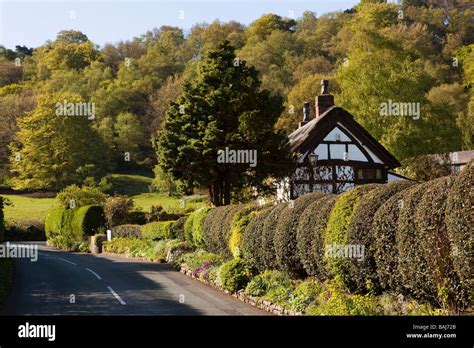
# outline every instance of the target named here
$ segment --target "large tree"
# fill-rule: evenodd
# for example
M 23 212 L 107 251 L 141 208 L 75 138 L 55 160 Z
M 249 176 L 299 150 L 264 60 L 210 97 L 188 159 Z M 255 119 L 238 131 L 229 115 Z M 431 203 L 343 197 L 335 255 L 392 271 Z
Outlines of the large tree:
M 268 192 L 273 188 L 268 177 L 279 178 L 287 174 L 292 162 L 282 134 L 274 131 L 274 125 L 282 109 L 282 98 L 275 96 L 271 96 L 269 92 L 261 89 L 257 71 L 235 56 L 234 49 L 227 41 L 223 41 L 216 49 L 208 52 L 200 68 L 198 78 L 192 82 L 185 83 L 180 97 L 170 104 L 165 121 L 155 143 L 159 164 L 164 171 L 189 186 L 207 186 L 212 202 L 217 206 L 229 204 L 231 200 L 231 193 L 238 193 L 245 187 L 254 187 L 261 192 Z M 257 151 L 257 162 L 255 167 L 245 163 L 218 163 L 218 151 L 227 148 L 231 150 L 242 150 Z
M 14 140 L 10 146 L 11 156 L 10 160 L 11 166 L 11 172 L 16 175 L 10 182 L 15 189 L 43 190 L 59 190 L 70 184 L 79 182 L 89 176 L 100 176 L 103 163 L 103 146 L 100 138 L 91 126 L 91 120 L 84 116 L 70 112 L 58 113 L 57 103 L 80 103 L 84 101 L 78 96 L 64 93 L 39 96 L 35 109 L 26 116 L 18 120 L 19 130 Z

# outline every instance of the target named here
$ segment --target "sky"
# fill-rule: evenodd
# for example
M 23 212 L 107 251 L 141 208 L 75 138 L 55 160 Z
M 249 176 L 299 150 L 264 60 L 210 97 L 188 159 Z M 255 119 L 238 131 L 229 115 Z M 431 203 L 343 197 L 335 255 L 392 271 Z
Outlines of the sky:
M 54 40 L 58 32 L 65 29 L 81 30 L 91 41 L 102 46 L 106 43 L 115 43 L 121 40 L 129 40 L 154 28 L 164 25 L 176 26 L 188 30 L 196 23 L 210 23 L 215 20 L 223 22 L 234 20 L 246 25 L 267 13 L 274 13 L 284 17 L 299 18 L 306 9 L 315 12 L 318 16 L 327 12 L 349 9 L 360 1 L 356 0 L 218 0 L 78 0 L 71 1 L 63 0 L 0 0 L 0 45 L 13 49 L 17 45 L 25 45 L 29 47 L 37 47 L 49 40 Z

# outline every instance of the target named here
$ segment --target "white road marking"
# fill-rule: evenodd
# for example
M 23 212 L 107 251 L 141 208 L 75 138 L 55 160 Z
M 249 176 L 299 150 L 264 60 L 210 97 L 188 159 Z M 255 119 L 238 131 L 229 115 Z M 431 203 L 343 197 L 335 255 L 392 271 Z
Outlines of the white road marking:
M 86 268 L 87 270 L 97 277 L 97 279 L 101 280 L 102 278 L 95 272 L 89 268 Z
M 109 286 L 107 287 L 108 289 L 112 294 L 122 305 L 126 305 L 126 302 L 122 300 L 122 298 Z
M 76 265 L 77 267 L 77 264 L 68 260 L 61 258 L 57 258 L 65 262 L 69 263 L 73 265 Z

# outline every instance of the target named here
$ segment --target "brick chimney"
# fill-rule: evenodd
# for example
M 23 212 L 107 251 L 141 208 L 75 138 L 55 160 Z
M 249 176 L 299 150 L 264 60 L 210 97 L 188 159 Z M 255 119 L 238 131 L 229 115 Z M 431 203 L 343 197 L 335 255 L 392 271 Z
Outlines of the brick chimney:
M 302 127 L 310 121 L 310 104 L 309 102 L 305 102 L 304 104 L 303 111 L 303 121 L 299 123 L 299 127 Z
M 329 81 L 327 80 L 321 80 L 321 95 L 317 96 L 315 99 L 315 110 L 316 118 L 320 117 L 323 113 L 331 107 L 334 106 L 334 96 L 329 94 L 328 90 L 329 88 Z

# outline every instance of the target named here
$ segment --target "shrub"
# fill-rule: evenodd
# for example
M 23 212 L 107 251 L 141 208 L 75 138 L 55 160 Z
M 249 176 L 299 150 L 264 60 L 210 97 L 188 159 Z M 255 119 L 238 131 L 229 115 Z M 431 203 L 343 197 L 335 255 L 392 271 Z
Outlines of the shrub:
M 8 225 L 5 230 L 5 241 L 46 241 L 45 229 L 44 224 L 36 220 L 20 220 Z
M 398 224 L 398 220 L 400 208 L 403 201 L 404 192 L 402 191 L 392 197 L 382 204 L 375 214 L 370 231 L 374 245 L 374 258 L 376 267 L 378 283 L 382 290 L 400 290 L 401 280 L 397 271 L 398 265 L 398 252 L 396 242 L 396 236 Z
M 245 207 L 243 204 L 233 205 L 233 208 L 228 211 L 223 221 L 220 231 L 220 237 L 219 241 L 220 241 L 219 245 L 222 255 L 228 258 L 232 258 L 232 254 L 229 247 L 229 242 L 231 235 L 231 228 L 233 219 L 235 215 Z
M 347 245 L 347 235 L 355 212 L 363 196 L 379 185 L 374 184 L 357 186 L 345 192 L 338 197 L 330 214 L 324 235 L 325 259 L 325 267 L 329 274 L 333 275 L 340 275 L 345 284 L 350 284 L 351 279 L 349 275 L 348 266 L 349 262 L 347 257 L 328 257 L 331 255 L 325 255 L 329 248 L 342 247 Z
M 60 209 L 55 209 L 57 210 L 53 210 L 49 211 L 45 218 L 45 233 L 48 240 L 53 238 L 59 235 L 60 234 L 62 217 L 64 210 Z
M 141 227 L 140 225 L 121 225 L 113 227 L 112 228 L 112 234 L 113 238 L 142 238 L 142 234 Z
M 107 241 L 107 237 L 105 234 L 99 233 L 100 234 L 95 234 L 91 239 L 91 244 L 98 248 L 101 248 L 103 243 L 106 241 Z
M 245 290 L 245 294 L 252 296 L 260 297 L 265 295 L 272 289 L 279 286 L 290 286 L 290 279 L 288 275 L 280 271 L 266 271 L 263 273 L 255 276 L 248 284 Z
M 263 224 L 266 218 L 275 207 L 271 206 L 263 210 L 251 212 L 249 217 L 250 221 L 244 231 L 242 238 L 242 252 L 243 258 L 247 260 L 255 267 L 260 271 L 264 271 L 265 269 L 262 254 L 264 250 L 262 244 L 262 236 Z
M 172 225 L 176 222 L 172 221 L 158 221 L 156 222 L 152 222 L 145 225 L 141 226 L 141 233 L 143 238 L 152 240 L 171 239 L 174 237 L 172 231 Z
M 132 257 L 145 257 L 149 251 L 150 247 L 154 244 L 152 241 L 134 238 L 121 238 L 114 238 L 113 240 L 104 242 L 103 247 L 104 251 L 112 253 L 123 254 Z
M 104 205 L 106 198 L 103 192 L 101 192 L 98 188 L 87 186 L 79 187 L 76 185 L 70 185 L 65 188 L 57 195 L 57 199 L 62 209 L 70 209 L 79 208 L 84 206 L 95 205 Z
M 181 255 L 176 259 L 176 262 L 181 264 L 185 266 L 190 269 L 194 269 L 200 266 L 206 262 L 209 262 L 213 264 L 221 264 L 224 262 L 224 258 L 220 255 L 210 253 L 201 249 L 194 252 Z
M 404 192 L 401 202 L 402 203 L 399 215 L 396 233 L 396 239 L 398 255 L 398 266 L 397 270 L 403 286 L 403 291 L 415 296 L 420 299 L 429 300 L 433 300 L 432 295 L 433 291 L 429 289 L 436 288 L 435 284 L 427 271 L 428 269 L 427 261 L 422 248 L 421 242 L 423 231 L 419 231 L 416 226 L 415 219 L 415 212 L 425 191 L 432 182 L 427 182 L 412 187 Z
M 228 243 L 227 239 L 223 240 L 226 236 L 228 232 L 225 231 L 230 224 L 226 220 L 230 219 L 228 214 L 232 214 L 235 212 L 236 206 L 229 205 L 215 208 L 215 214 L 209 214 L 206 218 L 204 225 L 203 236 L 204 243 L 206 250 L 211 252 L 220 254 L 227 257 L 229 253 L 227 245 Z
M 322 284 L 318 281 L 314 279 L 309 279 L 300 283 L 292 293 L 292 297 L 290 301 L 290 309 L 297 312 L 302 312 L 311 304 L 316 301 L 317 297 L 323 290 Z
M 474 269 L 474 254 L 473 250 L 474 242 L 474 235 L 471 230 L 474 225 L 472 210 L 473 202 L 473 196 L 472 189 L 474 186 L 474 163 L 472 160 L 455 179 L 448 196 L 446 204 L 445 218 L 448 237 L 452 248 L 452 260 L 454 268 L 458 275 L 460 280 L 460 292 L 472 292 L 472 269 Z M 463 302 L 461 298 L 458 304 L 462 307 L 468 304 Z M 473 303 L 472 297 L 469 302 Z
M 204 245 L 203 234 L 204 225 L 203 227 L 204 220 L 209 212 L 212 208 L 210 207 L 204 207 L 199 209 L 192 213 L 193 217 L 192 222 L 192 238 L 193 244 L 197 247 L 203 247 Z
M 130 224 L 143 225 L 150 221 L 147 220 L 147 215 L 145 212 L 141 211 L 130 211 L 127 218 L 127 223 Z
M 108 226 L 111 227 L 127 224 L 128 223 L 129 213 L 133 207 L 133 200 L 128 198 L 124 196 L 115 196 L 107 198 L 105 205 L 105 215 Z
M 162 221 L 173 221 L 179 219 L 180 216 L 177 214 L 169 212 L 163 209 L 164 208 L 160 205 L 154 205 L 150 207 L 150 212 L 151 213 L 147 214 L 147 222 Z
M 347 243 L 351 245 L 359 245 L 364 246 L 364 260 L 348 259 L 348 270 L 351 280 L 351 290 L 362 291 L 367 291 L 367 284 L 372 284 L 377 290 L 378 284 L 374 256 L 374 242 L 370 230 L 376 212 L 383 203 L 395 194 L 412 186 L 414 182 L 404 181 L 394 181 L 377 187 L 365 195 L 356 208 L 353 215 L 352 222 L 349 226 L 347 233 Z
M 229 249 L 231 253 L 234 258 L 238 258 L 242 256 L 242 236 L 246 227 L 251 220 L 251 213 L 257 210 L 261 210 L 261 207 L 252 204 L 246 206 L 234 214 L 233 219 L 232 219 L 230 236 L 229 241 Z
M 416 226 L 422 237 L 421 243 L 427 262 L 428 275 L 433 279 L 436 285 L 436 293 L 439 303 L 444 307 L 450 310 L 462 309 L 468 302 L 468 298 L 469 294 L 461 289 L 458 275 L 455 272 L 451 256 L 452 252 L 446 225 L 445 222 L 445 210 L 448 193 L 453 181 L 451 177 L 447 177 L 433 180 L 425 191 L 417 209 L 415 215 Z
M 246 286 L 251 279 L 255 272 L 255 270 L 251 267 L 247 261 L 240 259 L 234 259 L 223 264 L 220 270 L 220 278 L 222 283 L 222 287 L 230 292 L 234 293 L 246 287 Z
M 329 215 L 337 198 L 334 194 L 317 200 L 309 205 L 300 216 L 296 235 L 297 243 L 297 252 L 303 266 L 308 275 L 318 277 L 320 280 L 326 278 L 326 272 L 323 266 L 324 260 L 324 245 L 323 236 L 326 228 Z
M 282 203 L 266 211 L 265 215 L 262 215 L 257 222 L 255 230 L 256 230 L 257 236 L 259 236 L 258 243 L 259 248 L 257 249 L 260 262 L 260 270 L 271 269 L 277 269 L 278 265 L 275 254 L 274 237 L 279 218 L 282 212 L 289 203 Z
M 105 223 L 104 209 L 100 206 L 92 205 L 90 206 L 85 206 L 81 207 L 74 211 L 74 215 L 72 223 L 74 229 L 78 235 L 85 236 L 83 235 L 89 236 L 93 235 L 98 232 L 101 228 L 105 227 L 106 221 Z
M 323 193 L 310 193 L 299 198 L 287 205 L 287 206 L 282 212 L 278 222 L 274 237 L 274 245 L 277 262 L 281 270 L 285 271 L 293 277 L 305 277 L 305 272 L 298 255 L 297 250 L 296 232 L 298 225 L 298 221 L 300 216 L 308 205 L 317 200 L 325 196 Z
M 184 235 L 184 225 L 188 217 L 189 216 L 182 216 L 173 224 L 171 228 L 173 236 L 178 239 L 183 241 L 185 240 Z
M 194 245 L 193 238 L 193 232 L 192 234 L 193 228 L 193 220 L 195 215 L 192 212 L 186 219 L 184 224 L 183 226 L 184 236 L 184 240 L 193 245 Z

